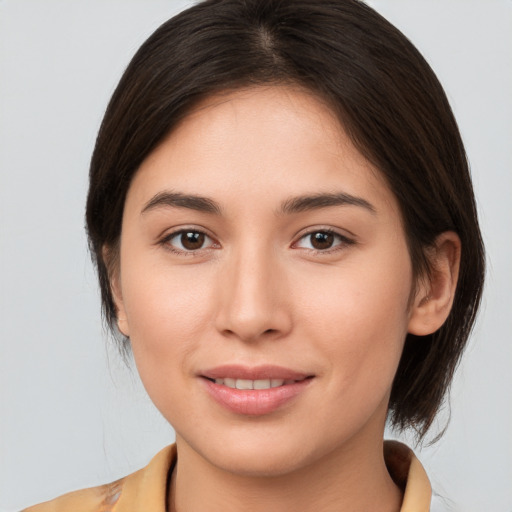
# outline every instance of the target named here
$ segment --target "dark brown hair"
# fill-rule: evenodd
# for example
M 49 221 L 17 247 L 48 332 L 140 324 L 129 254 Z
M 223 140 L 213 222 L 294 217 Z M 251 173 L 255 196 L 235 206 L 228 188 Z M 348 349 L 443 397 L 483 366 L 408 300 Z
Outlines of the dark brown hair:
M 378 14 L 358 0 L 207 0 L 184 11 L 161 26 L 140 48 L 126 70 L 110 102 L 100 129 L 91 163 L 86 218 L 91 251 L 97 267 L 106 322 L 115 329 L 116 311 L 109 283 L 109 270 L 102 253 L 104 247 L 115 249 L 118 245 L 125 197 L 134 175 L 142 162 L 198 101 L 217 92 L 261 84 L 289 84 L 301 86 L 329 103 L 355 145 L 385 176 L 400 206 L 415 277 L 429 273 L 428 249 L 440 233 L 451 229 L 458 234 L 462 243 L 460 274 L 453 308 L 445 324 L 434 334 L 420 338 L 408 334 L 391 395 L 389 408 L 391 423 L 400 429 L 412 426 L 423 437 L 441 405 L 472 327 L 480 300 L 484 275 L 484 254 L 467 160 L 457 125 L 444 92 L 431 68 L 404 35 Z

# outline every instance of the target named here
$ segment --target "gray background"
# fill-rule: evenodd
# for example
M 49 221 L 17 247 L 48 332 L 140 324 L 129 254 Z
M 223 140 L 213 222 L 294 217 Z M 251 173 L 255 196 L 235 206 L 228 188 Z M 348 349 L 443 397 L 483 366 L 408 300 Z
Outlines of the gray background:
M 0 512 L 10 512 L 73 489 L 114 480 L 144 465 L 159 448 L 173 440 L 173 432 L 148 401 L 134 370 L 126 369 L 101 328 L 96 280 L 89 261 L 83 229 L 83 208 L 86 191 L 88 162 L 102 114 L 119 76 L 136 48 L 156 27 L 187 3 L 169 0 L 0 0 Z M 472 167 L 489 262 L 484 304 L 471 342 L 452 389 L 451 422 L 443 439 L 432 447 L 417 448 L 437 491 L 451 500 L 452 510 L 467 512 L 512 512 L 512 264 L 512 151 L 512 2 L 508 0 L 375 0 L 370 3 L 407 34 L 427 58 L 445 86 L 461 128 Z M 438 426 L 442 427 L 449 411 L 445 409 Z

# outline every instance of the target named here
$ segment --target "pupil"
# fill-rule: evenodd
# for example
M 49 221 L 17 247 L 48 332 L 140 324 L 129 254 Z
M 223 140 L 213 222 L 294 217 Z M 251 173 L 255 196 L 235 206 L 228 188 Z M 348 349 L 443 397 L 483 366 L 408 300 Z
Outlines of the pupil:
M 193 232 L 186 232 L 181 235 L 181 242 L 184 248 L 189 250 L 193 250 L 201 248 L 203 246 L 204 242 L 205 235 L 203 233 Z
M 311 235 L 311 240 L 312 246 L 316 249 L 327 249 L 331 247 L 334 241 L 334 236 L 332 233 L 324 232 L 318 232 Z

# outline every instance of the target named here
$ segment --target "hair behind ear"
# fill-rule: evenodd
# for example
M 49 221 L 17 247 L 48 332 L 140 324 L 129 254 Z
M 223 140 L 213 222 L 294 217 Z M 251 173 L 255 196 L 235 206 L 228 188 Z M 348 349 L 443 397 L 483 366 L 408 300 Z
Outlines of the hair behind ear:
M 430 427 L 449 388 L 473 324 L 482 293 L 484 262 L 483 245 L 473 255 L 477 263 L 474 274 L 468 283 L 467 264 L 461 267 L 465 249 L 459 235 L 451 230 L 440 234 L 433 245 L 427 252 L 430 270 L 420 277 L 411 308 L 409 330 L 398 369 L 394 381 L 390 399 L 389 416 L 392 426 L 401 431 L 410 426 L 415 429 L 419 439 L 423 438 Z M 432 442 L 436 441 L 444 434 L 444 429 L 435 436 Z M 475 234 L 479 240 L 479 230 Z

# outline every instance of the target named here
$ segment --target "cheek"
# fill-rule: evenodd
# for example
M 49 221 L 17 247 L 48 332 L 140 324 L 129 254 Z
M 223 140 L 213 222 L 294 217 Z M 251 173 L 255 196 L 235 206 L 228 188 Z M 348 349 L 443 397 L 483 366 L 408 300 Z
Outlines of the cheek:
M 362 396 L 377 389 L 386 389 L 391 385 L 402 351 L 408 324 L 408 303 L 412 282 L 412 275 L 409 259 L 405 250 L 406 258 L 401 251 L 376 261 L 358 260 L 357 265 L 348 264 L 337 272 L 316 275 L 314 280 L 303 282 L 305 286 L 296 292 L 302 295 L 309 294 L 309 300 L 302 303 L 305 330 L 307 339 L 314 339 L 330 362 L 329 369 L 338 388 L 343 394 L 353 390 L 353 397 Z
M 135 360 L 144 384 L 148 387 L 149 381 L 161 379 L 166 380 L 179 376 L 186 370 L 188 354 L 192 352 L 202 337 L 202 333 L 211 318 L 210 310 L 212 302 L 211 292 L 205 284 L 205 276 L 191 266 L 171 267 L 163 262 L 151 262 L 139 260 L 132 252 L 122 263 L 121 285 L 125 310 L 130 332 L 130 337 Z
M 189 406 L 189 398 L 194 392 L 193 381 L 190 377 L 195 355 L 198 351 L 211 318 L 210 306 L 213 300 L 201 274 L 192 270 L 192 266 L 170 270 L 167 266 L 155 266 L 148 268 L 135 262 L 125 266 L 126 287 L 123 292 L 126 297 L 126 311 L 130 329 L 131 344 L 135 362 L 142 382 L 149 396 L 156 406 L 171 424 L 175 425 L 177 416 L 182 422 L 195 413 Z

